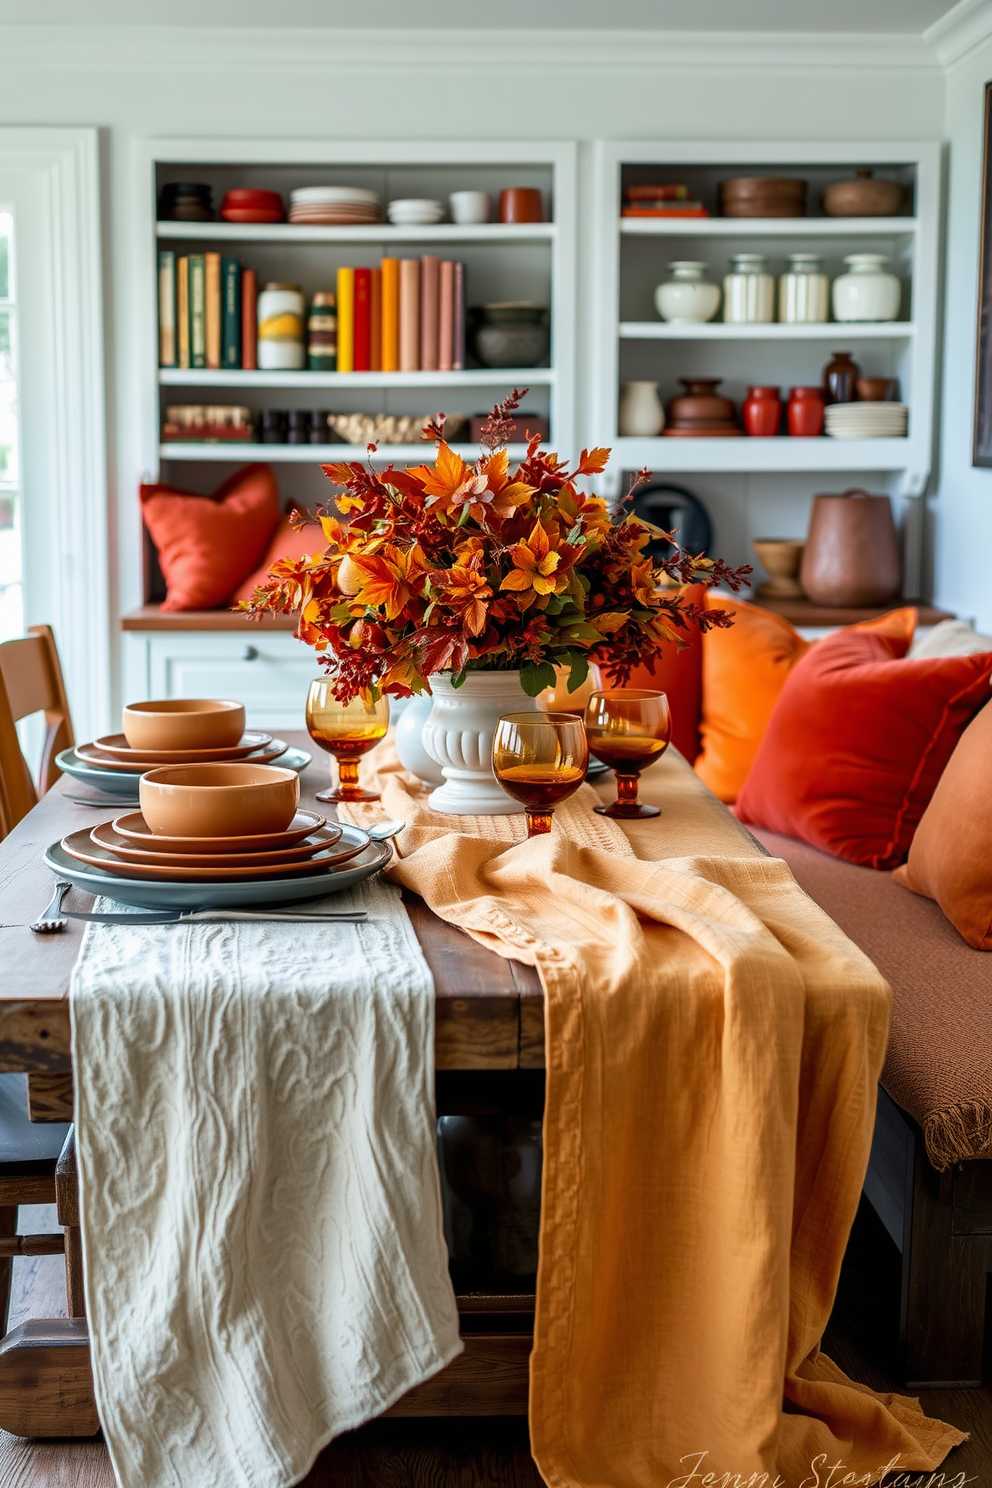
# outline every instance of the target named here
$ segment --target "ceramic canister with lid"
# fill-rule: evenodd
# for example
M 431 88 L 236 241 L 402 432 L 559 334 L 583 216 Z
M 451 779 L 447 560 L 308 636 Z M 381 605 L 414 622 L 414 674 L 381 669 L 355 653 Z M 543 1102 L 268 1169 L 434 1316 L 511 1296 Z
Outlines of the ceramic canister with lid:
M 730 271 L 723 280 L 724 318 L 725 323 L 770 323 L 774 321 L 775 298 L 775 279 L 768 271 L 766 256 L 761 254 L 739 253 L 732 256 Z
M 789 254 L 786 271 L 779 278 L 779 295 L 778 316 L 781 323 L 825 323 L 829 318 L 830 281 L 824 272 L 822 257 L 817 254 L 800 252 Z
M 832 288 L 833 314 L 838 322 L 879 322 L 895 320 L 899 313 L 901 298 L 901 285 L 899 279 L 883 267 L 889 262 L 887 255 L 871 253 L 860 253 L 846 256 L 844 262 L 848 267 L 846 272 L 835 279 Z
M 304 333 L 305 303 L 303 292 L 299 286 L 280 283 L 270 283 L 265 285 L 259 295 L 257 305 L 257 355 L 259 368 L 266 370 L 300 370 L 306 367 L 306 347 Z
M 721 289 L 707 280 L 707 264 L 699 261 L 673 261 L 669 263 L 670 278 L 655 288 L 655 303 L 658 314 L 665 321 L 677 324 L 704 323 L 712 319 L 720 306 Z

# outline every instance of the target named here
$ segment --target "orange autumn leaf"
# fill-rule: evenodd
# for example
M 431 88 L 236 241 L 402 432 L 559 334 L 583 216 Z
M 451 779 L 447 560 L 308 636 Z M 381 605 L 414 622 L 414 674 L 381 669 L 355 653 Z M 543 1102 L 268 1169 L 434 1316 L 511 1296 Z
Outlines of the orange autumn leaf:
M 369 556 L 353 553 L 349 555 L 359 575 L 354 595 L 356 602 L 369 609 L 382 609 L 388 622 L 396 619 L 412 597 L 414 582 L 424 572 L 415 549 L 406 554 L 390 544 L 382 553 Z

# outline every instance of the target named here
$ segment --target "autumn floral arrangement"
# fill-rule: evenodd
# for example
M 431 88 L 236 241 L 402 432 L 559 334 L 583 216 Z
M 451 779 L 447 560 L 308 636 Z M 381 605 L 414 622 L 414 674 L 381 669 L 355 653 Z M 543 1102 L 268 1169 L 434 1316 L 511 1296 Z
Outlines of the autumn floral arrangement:
M 703 630 L 732 623 L 727 611 L 701 608 L 687 599 L 682 586 L 724 584 L 737 591 L 750 571 L 678 549 L 656 562 L 644 550 L 661 533 L 632 512 L 629 497 L 648 473 L 643 471 L 613 514 L 604 499 L 580 490 L 581 481 L 604 470 L 609 450 L 584 451 L 573 471 L 531 437 L 524 460 L 511 472 L 506 446 L 523 392 L 516 391 L 494 409 L 483 431 L 483 453 L 475 463 L 467 463 L 445 443 L 443 415 L 425 425 L 424 437 L 437 443 L 435 464 L 377 471 L 358 462 L 323 465 L 326 476 L 346 493 L 317 515 L 325 546 L 306 558 L 278 561 L 250 600 L 237 607 L 255 617 L 266 611 L 300 614 L 296 635 L 322 654 L 340 700 L 424 692 L 435 673 L 449 673 L 456 688 L 470 670 L 518 671 L 524 692 L 532 697 L 556 681 L 555 667 L 569 668 L 568 688 L 581 686 L 593 659 L 612 685 L 624 686 L 634 668 L 652 658 L 665 644 L 685 645 L 691 624 Z M 295 513 L 297 525 L 313 519 Z

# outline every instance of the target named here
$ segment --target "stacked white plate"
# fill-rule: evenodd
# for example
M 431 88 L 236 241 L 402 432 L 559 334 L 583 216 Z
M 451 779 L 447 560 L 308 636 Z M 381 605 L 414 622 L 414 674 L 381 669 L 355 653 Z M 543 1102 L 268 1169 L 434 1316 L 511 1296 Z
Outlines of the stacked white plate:
M 289 222 L 306 225 L 359 225 L 377 223 L 380 216 L 380 194 L 374 191 L 348 187 L 316 186 L 295 189 L 290 194 Z
M 831 437 L 845 439 L 889 438 L 903 437 L 907 434 L 908 422 L 908 406 L 902 403 L 879 401 L 868 401 L 827 405 L 825 412 L 825 433 Z
M 422 225 L 432 225 L 440 222 L 444 213 L 444 207 L 442 201 L 431 199 L 395 199 L 388 204 L 388 219 L 395 225 L 407 226 Z

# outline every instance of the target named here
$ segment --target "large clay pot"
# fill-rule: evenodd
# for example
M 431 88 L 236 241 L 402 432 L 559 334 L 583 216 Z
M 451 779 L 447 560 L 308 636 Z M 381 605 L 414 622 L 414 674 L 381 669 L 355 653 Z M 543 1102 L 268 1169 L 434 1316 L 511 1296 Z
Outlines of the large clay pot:
M 855 488 L 838 495 L 817 495 L 814 499 L 809 531 L 799 576 L 803 590 L 814 603 L 834 607 L 856 607 L 882 605 L 898 597 L 902 586 L 902 567 L 890 498 L 886 495 L 871 495 Z

